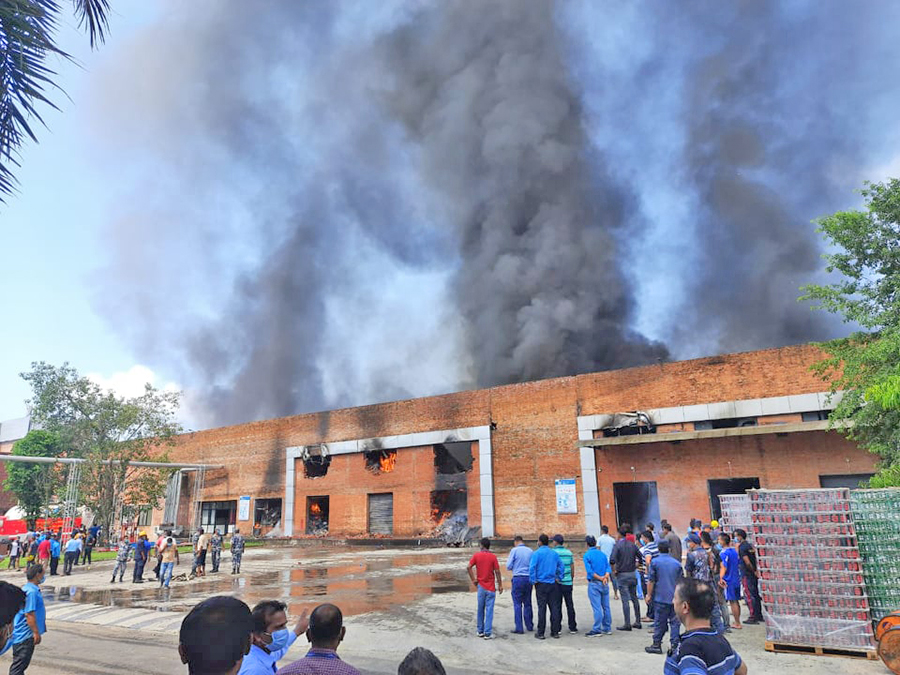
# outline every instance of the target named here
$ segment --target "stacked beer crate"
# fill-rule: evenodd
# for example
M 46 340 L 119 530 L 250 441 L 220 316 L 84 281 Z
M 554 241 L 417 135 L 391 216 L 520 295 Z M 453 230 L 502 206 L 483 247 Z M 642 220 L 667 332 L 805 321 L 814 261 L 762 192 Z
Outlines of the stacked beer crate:
M 859 548 L 850 507 L 850 491 L 845 489 L 822 489 L 818 490 L 751 490 L 751 514 L 761 577 L 760 584 L 768 642 L 778 646 L 802 645 L 808 647 L 854 650 L 870 650 L 874 649 L 873 634 Z
M 897 582 L 900 577 L 900 488 L 875 490 L 855 490 L 850 493 L 851 509 L 858 538 L 860 551 L 863 561 L 863 570 L 873 621 L 877 622 L 886 615 L 900 609 L 900 587 Z
M 736 529 L 744 529 L 750 537 L 753 531 L 751 523 L 751 502 L 749 494 L 735 494 L 733 495 L 719 495 L 719 500 L 722 516 L 720 520 L 720 527 L 722 531 L 730 534 Z

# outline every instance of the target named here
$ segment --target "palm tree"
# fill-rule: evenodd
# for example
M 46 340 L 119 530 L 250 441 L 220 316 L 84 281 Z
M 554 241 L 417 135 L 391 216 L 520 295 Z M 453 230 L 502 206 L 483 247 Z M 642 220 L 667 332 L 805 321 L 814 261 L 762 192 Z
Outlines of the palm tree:
M 67 59 L 72 58 L 56 45 L 55 37 L 62 6 L 59 0 L 0 0 L 0 202 L 13 193 L 17 184 L 13 169 L 19 166 L 20 149 L 27 139 L 37 142 L 33 122 L 44 123 L 39 110 L 41 106 L 57 107 L 48 96 L 48 89 L 62 90 L 53 80 L 56 73 L 47 65 L 47 58 L 53 55 Z M 92 48 L 103 42 L 108 30 L 108 0 L 72 0 L 75 15 L 89 35 Z

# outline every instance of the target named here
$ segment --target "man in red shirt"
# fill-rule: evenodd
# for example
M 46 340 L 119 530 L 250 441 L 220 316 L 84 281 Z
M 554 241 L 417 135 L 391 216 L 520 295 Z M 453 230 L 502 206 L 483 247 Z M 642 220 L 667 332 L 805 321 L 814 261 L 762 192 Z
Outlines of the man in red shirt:
M 490 539 L 484 537 L 480 543 L 482 549 L 471 557 L 467 568 L 467 572 L 478 593 L 477 610 L 477 636 L 488 640 L 493 639 L 492 630 L 493 613 L 496 594 L 503 592 L 499 563 L 496 555 L 490 552 Z M 477 574 L 473 573 L 474 568 Z
M 45 539 L 39 544 L 38 551 L 38 563 L 44 565 L 45 569 L 49 569 L 49 563 L 51 555 L 51 551 L 52 543 L 49 534 L 47 534 Z

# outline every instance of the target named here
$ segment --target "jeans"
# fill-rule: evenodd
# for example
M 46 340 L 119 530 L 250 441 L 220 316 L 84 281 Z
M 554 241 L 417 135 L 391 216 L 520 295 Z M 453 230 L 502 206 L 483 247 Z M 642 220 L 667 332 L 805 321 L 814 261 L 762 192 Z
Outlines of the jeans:
M 35 648 L 33 636 L 18 644 L 13 645 L 12 650 L 13 658 L 9 670 L 9 675 L 23 675 L 30 664 Z
M 715 588 L 720 609 L 720 613 L 725 629 L 730 628 L 731 621 L 730 608 L 729 604 L 725 599 L 724 590 L 716 584 Z
M 588 584 L 588 595 L 591 606 L 593 610 L 594 621 L 591 632 L 595 633 L 606 632 L 610 632 L 612 625 L 612 619 L 610 607 L 610 586 L 599 581 L 590 581 Z
M 725 626 L 723 620 L 721 607 L 717 597 L 715 603 L 714 601 L 711 618 L 711 628 L 721 635 L 725 630 Z
M 633 605 L 635 613 L 635 621 L 640 623 L 641 613 L 640 606 L 636 591 L 637 591 L 637 579 L 634 572 L 619 573 L 617 576 L 618 585 L 622 603 L 625 625 L 631 625 L 631 605 Z
M 123 579 L 123 577 L 127 567 L 127 561 L 117 561 L 112 574 L 112 578 L 114 581 L 118 573 L 120 583 Z
M 59 557 L 55 556 L 50 558 L 50 575 L 57 575 L 58 571 Z
M 744 593 L 750 612 L 750 619 L 762 620 L 762 615 L 761 600 L 759 592 L 757 577 L 753 573 L 749 573 L 742 578 L 743 583 Z
M 549 607 L 550 613 L 551 635 L 555 635 L 559 633 L 561 629 L 561 608 L 558 587 L 556 583 L 545 583 L 537 582 L 534 586 L 537 603 L 538 620 L 537 625 L 536 635 L 541 636 L 545 636 L 546 622 L 546 611 Z
M 677 646 L 680 638 L 680 622 L 676 616 L 673 604 L 657 602 L 654 601 L 654 615 L 655 625 L 653 637 L 653 645 L 660 645 L 665 634 L 668 628 L 670 634 L 670 642 L 672 647 Z
M 493 615 L 496 593 L 485 589 L 479 585 L 477 593 L 477 633 L 488 636 L 492 634 L 492 629 Z
M 569 584 L 558 584 L 560 596 L 560 615 L 562 608 L 562 603 L 565 602 L 567 617 L 568 627 L 570 631 L 576 631 L 577 627 L 573 596 L 573 585 Z
M 174 566 L 174 562 L 161 562 L 160 580 L 160 584 L 168 588 L 173 574 Z
M 136 558 L 134 564 L 133 577 L 133 581 L 137 581 L 142 580 L 144 569 L 146 563 L 145 559 Z
M 77 560 L 79 556 L 79 551 L 73 551 L 71 552 L 65 552 L 64 557 L 64 575 L 71 575 L 73 565 Z
M 532 585 L 528 577 L 520 575 L 512 578 L 512 596 L 514 613 L 515 629 L 518 632 L 523 632 L 523 617 L 524 619 L 524 629 L 528 631 L 533 631 L 533 613 L 531 597 L 532 591 Z
M 92 563 L 92 546 L 87 546 L 84 550 L 82 560 L 82 564 L 86 564 L 91 565 Z

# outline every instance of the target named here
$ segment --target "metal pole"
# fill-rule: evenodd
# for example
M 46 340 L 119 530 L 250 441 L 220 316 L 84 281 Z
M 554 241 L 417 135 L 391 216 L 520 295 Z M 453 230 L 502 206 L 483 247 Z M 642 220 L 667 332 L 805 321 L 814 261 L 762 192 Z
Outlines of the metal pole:
M 0 454 L 0 462 L 17 462 L 47 464 L 80 464 L 89 460 L 81 458 L 64 458 L 19 456 L 4 454 Z M 224 465 L 186 464 L 174 462 L 157 462 L 127 461 L 128 466 L 159 468 L 207 469 L 218 468 L 224 468 Z M 123 462 L 120 460 L 102 460 L 101 463 L 106 464 L 117 464 Z

